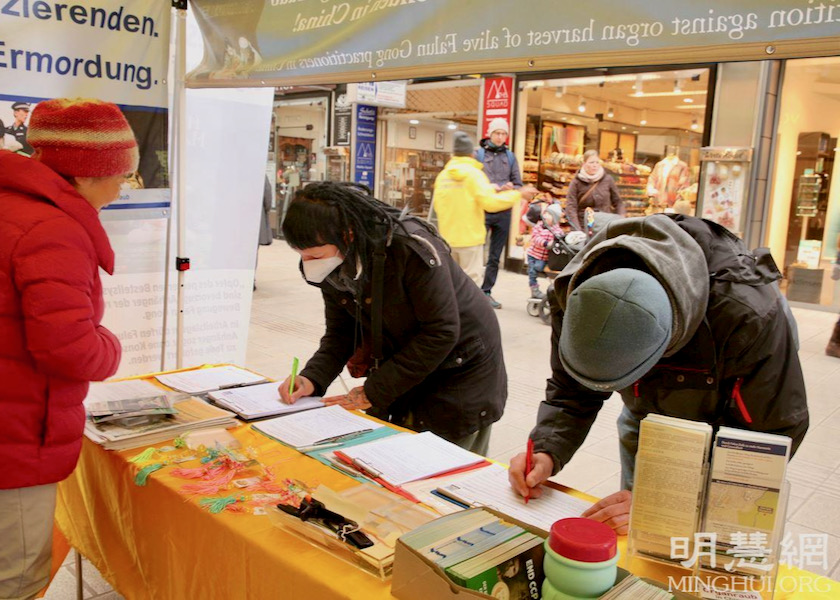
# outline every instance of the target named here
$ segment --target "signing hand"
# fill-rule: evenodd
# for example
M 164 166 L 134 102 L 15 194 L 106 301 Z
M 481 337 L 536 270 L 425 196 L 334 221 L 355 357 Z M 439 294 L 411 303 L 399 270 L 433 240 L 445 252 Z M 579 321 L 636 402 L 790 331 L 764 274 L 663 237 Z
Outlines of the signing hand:
M 363 410 L 372 407 L 366 396 L 363 386 L 359 386 L 352 389 L 348 394 L 323 398 L 324 404 L 328 406 L 337 404 L 348 410 Z
M 588 518 L 604 523 L 614 529 L 617 534 L 622 535 L 627 534 L 629 526 L 629 520 L 632 497 L 631 491 L 623 490 L 602 499 L 584 512 L 582 516 Z
M 291 376 L 287 377 L 280 385 L 278 389 L 280 395 L 281 401 L 287 404 L 292 404 L 302 397 L 312 396 L 314 393 L 314 384 L 307 378 L 299 375 L 295 377 L 295 383 L 293 393 L 289 393 L 290 382 Z
M 520 453 L 511 459 L 509 471 L 509 481 L 513 489 L 523 497 L 538 498 L 543 494 L 539 486 L 551 476 L 553 469 L 553 460 L 548 453 L 537 452 L 533 454 L 533 467 L 530 473 L 525 474 L 526 458 L 526 453 Z

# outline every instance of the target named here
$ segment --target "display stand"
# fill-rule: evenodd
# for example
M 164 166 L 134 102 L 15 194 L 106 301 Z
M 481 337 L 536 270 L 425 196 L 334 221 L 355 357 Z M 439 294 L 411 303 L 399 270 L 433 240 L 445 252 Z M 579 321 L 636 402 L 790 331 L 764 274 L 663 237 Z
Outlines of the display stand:
M 390 556 L 381 558 L 355 550 L 351 546 L 339 539 L 334 534 L 311 523 L 301 521 L 299 518 L 286 514 L 274 506 L 266 509 L 270 522 L 274 525 L 319 549 L 328 551 L 331 555 L 346 563 L 358 568 L 380 580 L 384 581 L 390 578 L 393 566 L 393 552 Z
M 705 583 L 709 587 L 708 598 L 715 598 L 714 591 L 731 591 L 754 592 L 763 600 L 773 600 L 780 561 L 780 550 L 783 537 L 790 491 L 790 484 L 786 479 L 780 493 L 772 533 L 767 546 L 754 543 L 756 539 L 761 537 L 761 532 L 751 531 L 740 532 L 748 543 L 727 548 L 733 544 L 718 542 L 716 552 L 710 561 L 698 560 L 694 566 L 694 576 L 697 581 Z M 745 529 L 756 529 L 745 525 Z M 752 536 L 753 544 L 749 541 Z M 721 598 L 728 597 L 722 594 Z

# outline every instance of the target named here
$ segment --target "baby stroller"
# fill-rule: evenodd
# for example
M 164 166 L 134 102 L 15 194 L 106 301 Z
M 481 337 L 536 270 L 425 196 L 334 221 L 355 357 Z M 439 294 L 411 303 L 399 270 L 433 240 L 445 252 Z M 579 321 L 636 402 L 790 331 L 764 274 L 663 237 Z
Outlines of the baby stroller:
M 563 237 L 555 236 L 549 248 L 547 264 L 542 276 L 547 278 L 550 284 L 575 255 L 578 250 L 569 245 Z M 550 311 L 547 294 L 544 298 L 528 298 L 526 308 L 527 312 L 530 316 L 539 317 L 546 324 L 550 324 Z
M 587 208 L 585 218 L 585 231 L 571 231 L 564 237 L 555 236 L 554 240 L 549 248 L 548 259 L 544 275 L 551 283 L 579 251 L 583 249 L 590 237 L 603 228 L 611 221 L 620 217 L 614 214 L 608 213 L 594 212 L 591 208 Z M 541 318 L 544 323 L 550 324 L 551 318 L 547 294 L 543 299 L 533 298 L 528 299 L 526 309 L 529 315 Z

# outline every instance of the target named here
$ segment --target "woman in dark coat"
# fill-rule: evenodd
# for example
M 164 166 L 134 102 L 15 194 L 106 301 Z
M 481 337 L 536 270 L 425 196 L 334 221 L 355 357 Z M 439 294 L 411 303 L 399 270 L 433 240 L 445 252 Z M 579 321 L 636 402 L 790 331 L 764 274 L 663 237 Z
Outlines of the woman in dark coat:
M 369 196 L 362 188 L 349 184 L 327 182 L 311 184 L 297 193 L 282 224 L 286 241 L 301 255 L 301 270 L 306 280 L 322 290 L 326 314 L 326 329 L 319 348 L 296 378 L 294 390 L 290 395 L 288 378 L 279 388 L 283 402 L 291 403 L 303 396 L 322 395 L 351 357 L 367 366 L 366 383 L 343 396 L 325 399 L 326 404 L 339 404 L 349 409 L 367 409 L 383 419 L 420 431 L 427 430 L 470 450 L 486 455 L 491 424 L 501 418 L 507 395 L 507 382 L 497 318 L 481 291 L 453 261 L 446 243 L 425 222 L 409 217 Z M 374 333 L 381 322 L 381 335 Z
M 568 220 L 574 229 L 583 231 L 585 226 L 584 217 L 585 208 L 591 208 L 596 212 L 614 213 L 625 217 L 625 208 L 613 178 L 605 172 L 597 152 L 592 149 L 583 154 L 583 165 L 572 181 L 567 192 L 565 210 Z

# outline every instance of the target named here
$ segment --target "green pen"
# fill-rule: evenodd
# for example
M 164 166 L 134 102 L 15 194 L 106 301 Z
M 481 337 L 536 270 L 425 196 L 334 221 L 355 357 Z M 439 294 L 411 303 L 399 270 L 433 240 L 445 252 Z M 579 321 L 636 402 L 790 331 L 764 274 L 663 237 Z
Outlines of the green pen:
M 291 375 L 289 389 L 289 394 L 292 395 L 295 387 L 295 380 L 297 375 L 297 371 L 299 366 L 299 361 L 298 357 L 294 357 L 293 359 Z

